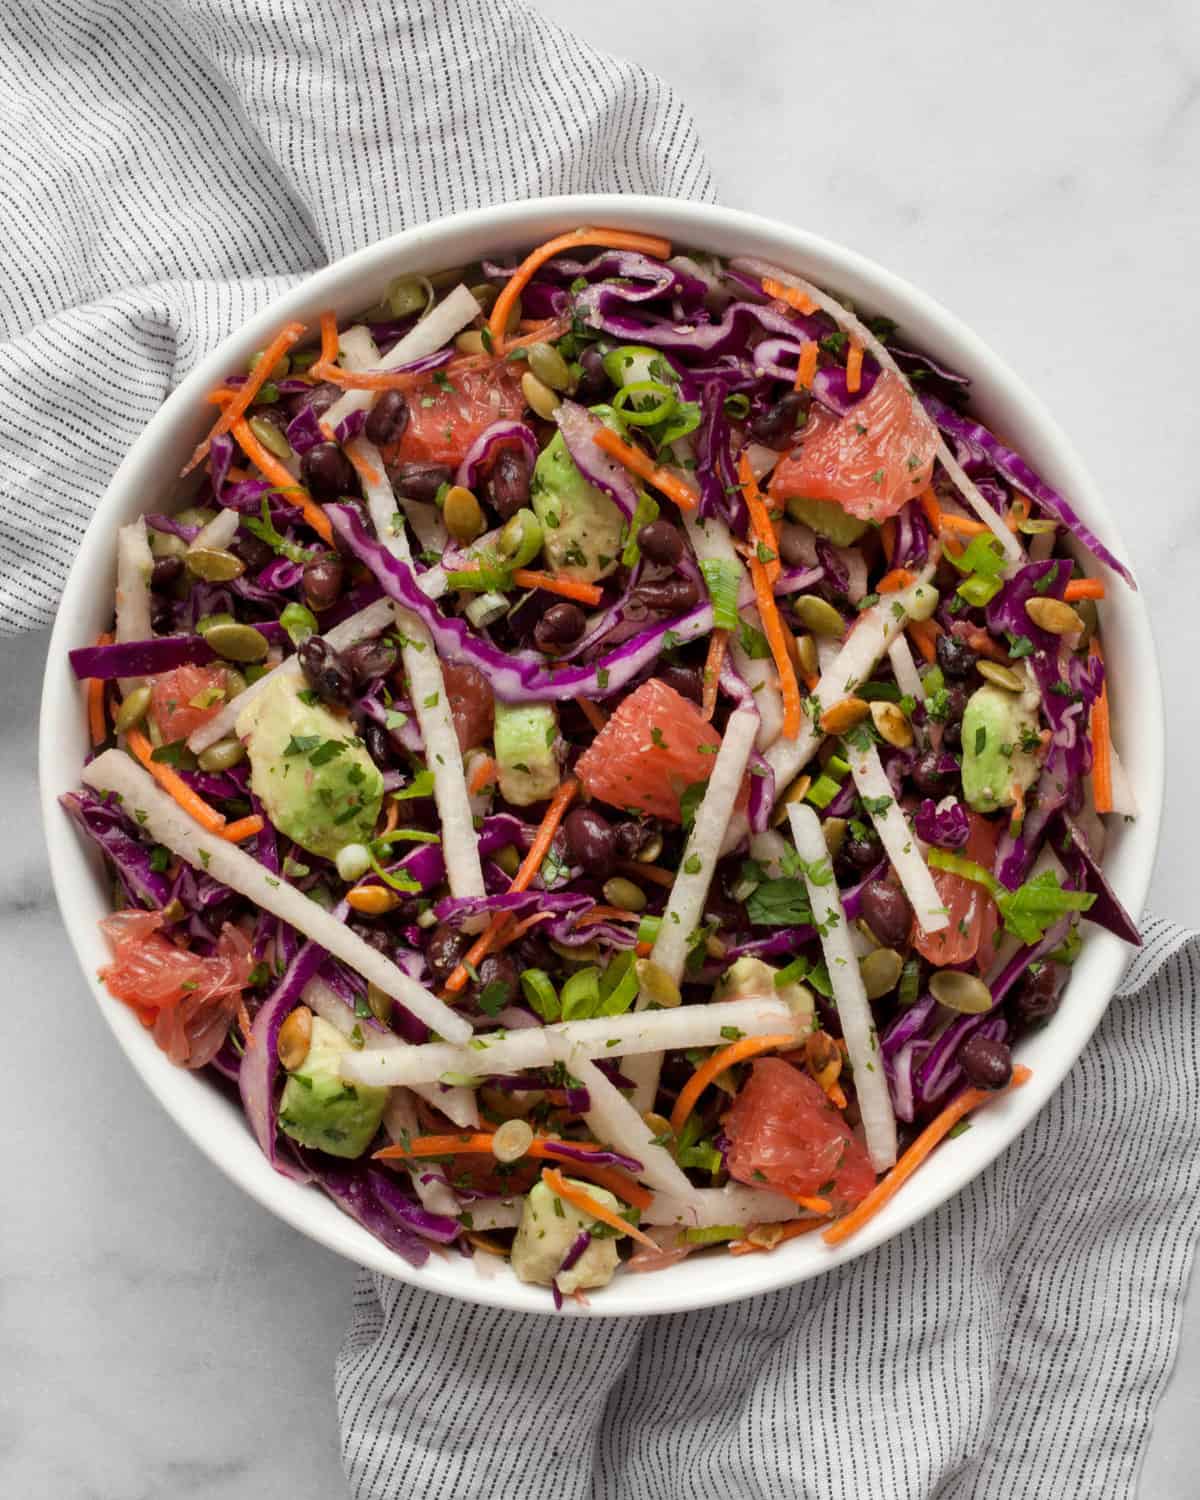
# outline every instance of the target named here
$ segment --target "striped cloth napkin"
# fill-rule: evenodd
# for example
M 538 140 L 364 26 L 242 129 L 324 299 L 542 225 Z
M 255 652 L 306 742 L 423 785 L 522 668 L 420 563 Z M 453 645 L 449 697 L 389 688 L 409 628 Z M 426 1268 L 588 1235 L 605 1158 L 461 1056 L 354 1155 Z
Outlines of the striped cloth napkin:
M 400 1496 L 660 1500 L 802 1495 L 828 1500 L 1128 1496 L 1174 1353 L 1196 1222 L 1200 1161 L 1179 1121 L 1195 1117 L 1198 939 L 1150 919 L 1144 948 L 1085 1056 L 1031 1128 L 970 1189 L 884 1248 L 790 1291 L 708 1312 L 646 1320 L 598 1321 L 508 1314 L 450 1301 L 364 1273 L 335 1377 L 346 1468 L 355 1500 Z M 95 501 L 131 441 L 175 383 L 217 340 L 306 273 L 349 250 L 436 215 L 495 201 L 580 189 L 712 198 L 714 189 L 690 119 L 668 90 L 638 67 L 596 53 L 513 0 L 5 0 L 0 22 L 0 199 L 6 210 L 0 272 L 0 628 L 11 633 L 46 624 Z

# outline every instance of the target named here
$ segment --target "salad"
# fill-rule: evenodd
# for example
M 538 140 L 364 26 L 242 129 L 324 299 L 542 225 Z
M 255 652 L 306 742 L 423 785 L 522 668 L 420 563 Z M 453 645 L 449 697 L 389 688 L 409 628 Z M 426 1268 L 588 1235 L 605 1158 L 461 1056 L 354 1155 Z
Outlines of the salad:
M 1100 868 L 1106 817 L 1137 812 L 1110 730 L 1101 623 L 1106 582 L 1131 575 L 1008 443 L 971 415 L 968 378 L 908 346 L 897 326 L 769 263 L 686 252 L 642 233 L 580 228 L 516 258 L 394 281 L 381 304 L 310 330 L 294 322 L 208 396 L 216 419 L 179 478 L 175 505 L 120 529 L 112 633 L 72 652 L 94 747 L 64 807 L 107 859 L 114 886 L 103 981 L 174 1062 L 237 1092 L 259 1146 L 279 1173 L 313 1184 L 414 1266 L 434 1251 L 507 1258 L 517 1276 L 562 1299 L 705 1249 L 756 1255 L 812 1231 L 836 1245 L 864 1225 L 971 1110 L 1028 1078 L 1011 1046 L 1056 1011 L 1086 919 L 1139 942 Z

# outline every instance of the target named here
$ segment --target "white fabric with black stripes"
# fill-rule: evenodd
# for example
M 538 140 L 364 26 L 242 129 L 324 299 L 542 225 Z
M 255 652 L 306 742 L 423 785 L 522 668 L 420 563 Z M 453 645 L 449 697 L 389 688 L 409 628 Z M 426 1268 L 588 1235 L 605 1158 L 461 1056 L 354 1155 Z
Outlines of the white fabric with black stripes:
M 356 1500 L 402 1496 L 720 1500 L 801 1495 L 833 1500 L 1130 1495 L 1152 1412 L 1172 1362 L 1200 1197 L 1194 1134 L 1199 946 L 1163 923 L 1149 923 L 1146 946 L 1086 1055 L 1032 1127 L 978 1182 L 918 1228 L 823 1279 L 769 1298 L 679 1318 L 596 1322 L 495 1313 L 363 1274 L 336 1381 L 346 1467 Z M 511 0 L 6 0 L 0 11 L 0 544 L 0 628 L 11 634 L 49 621 L 75 546 L 114 467 L 167 392 L 223 335 L 312 268 L 394 230 L 485 202 L 581 189 L 711 198 L 709 173 L 688 114 L 652 75 L 589 48 Z

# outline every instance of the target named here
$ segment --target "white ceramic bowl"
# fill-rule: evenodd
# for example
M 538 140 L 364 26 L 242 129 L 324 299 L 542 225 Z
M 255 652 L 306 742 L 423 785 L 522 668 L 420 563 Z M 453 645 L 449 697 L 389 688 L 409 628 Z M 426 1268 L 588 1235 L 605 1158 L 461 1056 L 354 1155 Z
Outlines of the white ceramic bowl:
M 329 307 L 343 317 L 377 300 L 393 275 L 467 263 L 485 255 L 520 250 L 579 224 L 616 224 L 669 237 L 677 246 L 768 258 L 898 320 L 908 342 L 972 376 L 974 410 L 1008 436 L 1117 553 L 1128 556 L 1115 522 L 1077 454 L 1034 395 L 973 333 L 925 294 L 868 259 L 813 235 L 755 216 L 710 206 L 638 197 L 577 196 L 522 203 L 468 213 L 396 235 L 319 271 L 226 340 L 183 381 L 135 442 L 98 506 L 67 582 L 50 644 L 40 723 L 41 794 L 53 878 L 64 920 L 94 997 L 140 1077 L 196 1145 L 258 1202 L 302 1232 L 353 1261 L 429 1290 L 511 1309 L 547 1312 L 547 1291 L 520 1284 L 505 1265 L 483 1276 L 465 1256 L 435 1256 L 416 1272 L 341 1212 L 316 1188 L 298 1186 L 275 1173 L 260 1153 L 238 1109 L 203 1079 L 172 1066 L 129 1010 L 111 999 L 94 976 L 107 955 L 96 925 L 109 906 L 99 857 L 83 843 L 56 800 L 77 785 L 87 742 L 83 696 L 68 666 L 67 650 L 90 641 L 111 622 L 115 530 L 138 513 L 163 508 L 179 468 L 213 418 L 201 395 L 248 359 L 286 319 L 314 321 Z M 1019 1055 L 1034 1071 L 1031 1083 L 980 1112 L 970 1133 L 942 1145 L 893 1203 L 847 1244 L 831 1250 L 816 1236 L 801 1238 L 766 1256 L 697 1256 L 660 1274 L 619 1276 L 583 1310 L 568 1301 L 569 1316 L 616 1316 L 685 1310 L 764 1292 L 819 1274 L 879 1244 L 932 1211 L 971 1180 L 1019 1133 L 1054 1091 L 1095 1029 L 1129 958 L 1129 949 L 1100 929 L 1085 928 L 1086 938 L 1063 1005 L 1051 1023 L 1020 1046 Z M 1146 610 L 1140 596 L 1109 576 L 1106 646 L 1116 688 L 1113 704 L 1115 735 L 1142 808 L 1137 822 L 1113 828 L 1105 871 L 1132 913 L 1141 912 L 1156 850 L 1164 779 L 1164 743 L 1160 686 Z

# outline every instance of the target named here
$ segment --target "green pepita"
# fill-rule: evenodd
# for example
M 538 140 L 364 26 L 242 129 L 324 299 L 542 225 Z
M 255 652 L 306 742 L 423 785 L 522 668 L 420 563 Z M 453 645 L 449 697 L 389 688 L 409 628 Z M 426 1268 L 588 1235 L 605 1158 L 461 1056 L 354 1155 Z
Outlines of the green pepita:
M 430 280 L 419 276 L 401 276 L 392 281 L 387 289 L 386 300 L 392 317 L 399 319 L 423 312 L 433 300 L 433 287 Z
M 527 567 L 541 550 L 543 543 L 543 529 L 532 509 L 522 508 L 515 513 L 504 526 L 497 541 L 497 552 L 507 565 L 514 567 Z
M 636 959 L 635 966 L 640 990 L 649 1002 L 664 1008 L 674 1008 L 680 1006 L 682 998 L 679 986 L 666 970 L 651 959 Z
M 522 376 L 521 385 L 522 393 L 527 404 L 537 415 L 545 420 L 552 420 L 561 402 L 560 396 L 529 370 Z
M 152 688 L 145 683 L 131 690 L 123 700 L 114 717 L 114 727 L 118 733 L 123 733 L 136 726 L 144 719 L 149 708 L 152 696 Z
M 636 861 L 641 863 L 652 864 L 660 857 L 663 849 L 663 838 L 657 833 L 653 833 L 647 842 L 638 852 L 636 856 Z
M 149 528 L 148 534 L 151 553 L 156 559 L 171 556 L 183 556 L 187 550 L 187 543 L 180 537 L 172 533 L 161 532 L 154 528 Z
M 903 967 L 903 958 L 895 949 L 882 947 L 874 950 L 860 959 L 860 970 L 868 999 L 875 1000 L 891 992 L 899 980 Z
M 913 743 L 914 735 L 912 726 L 898 705 L 885 701 L 873 701 L 870 706 L 870 711 L 873 722 L 881 737 L 886 743 L 896 748 L 905 749 Z
M 540 342 L 528 346 L 526 354 L 528 367 L 534 376 L 553 391 L 563 392 L 571 386 L 571 377 L 569 367 L 558 350 L 548 343 Z
M 1002 664 L 983 658 L 976 663 L 981 676 L 994 685 L 1013 693 L 1022 692 L 1026 684 L 1021 674 Z
M 241 741 L 234 736 L 218 741 L 199 753 L 197 757 L 198 765 L 202 770 L 212 773 L 218 773 L 228 770 L 241 763 L 246 758 L 246 750 Z
M 647 898 L 644 892 L 634 881 L 621 877 L 613 877 L 604 884 L 602 891 L 605 902 L 611 906 L 632 912 L 640 912 L 647 906 Z
M 367 1005 L 373 1017 L 385 1025 L 389 1024 L 393 1009 L 393 998 L 374 983 L 369 983 L 367 991 Z
M 1028 617 L 1040 628 L 1057 636 L 1066 636 L 1083 632 L 1083 621 L 1070 605 L 1061 600 L 1049 597 L 1035 597 L 1027 600 L 1025 607 Z
M 287 437 L 278 425 L 262 417 L 254 416 L 249 419 L 248 425 L 251 431 L 265 449 L 282 460 L 289 460 L 293 455 L 293 451 Z
M 796 652 L 796 663 L 806 680 L 820 675 L 819 658 L 814 636 L 810 634 L 794 636 Z
M 490 312 L 498 296 L 498 289 L 493 283 L 480 283 L 471 286 L 469 290 L 484 312 Z
M 1076 649 L 1086 649 L 1090 642 L 1099 632 L 1100 623 L 1098 606 L 1096 601 L 1091 599 L 1084 599 L 1077 602 L 1074 607 L 1083 624 L 1083 634 L 1080 641 L 1076 643 Z
M 471 491 L 460 485 L 454 485 L 446 493 L 443 504 L 443 517 L 448 533 L 459 543 L 469 543 L 481 535 L 487 525 L 478 501 Z
M 991 1009 L 993 1002 L 991 993 L 987 985 L 978 977 L 959 970 L 941 970 L 933 975 L 929 982 L 929 988 L 937 1002 L 950 1010 L 967 1014 L 980 1014 Z
M 249 663 L 263 660 L 268 653 L 269 644 L 265 637 L 251 625 L 236 623 L 216 623 L 205 632 L 205 639 L 215 652 L 224 659 L 241 663 Z
M 817 635 L 836 639 L 840 639 L 845 633 L 845 622 L 835 607 L 817 595 L 799 595 L 793 603 L 793 611 L 807 629 Z
M 847 820 L 839 817 L 827 817 L 822 824 L 822 828 L 828 852 L 831 858 L 836 858 L 840 852 L 847 832 Z
M 217 513 L 216 509 L 199 506 L 188 506 L 176 513 L 174 518 L 180 525 L 202 527 L 206 525 L 216 517 Z
M 515 846 L 507 845 L 497 850 L 492 857 L 494 862 L 511 878 L 516 876 L 521 864 L 521 858 Z
M 480 355 L 487 352 L 485 346 L 481 330 L 469 329 L 457 335 L 454 342 L 457 349 L 462 353 L 468 355 Z
M 773 827 L 781 826 L 787 822 L 787 809 L 790 804 L 802 801 L 807 794 L 812 784 L 812 774 L 802 773 L 787 788 L 779 800 L 771 821 Z
M 222 549 L 202 548 L 190 548 L 185 555 L 185 565 L 192 575 L 208 582 L 226 582 L 238 577 L 246 570 L 242 561 L 232 553 Z
M 278 380 L 287 377 L 291 370 L 292 362 L 289 356 L 285 353 L 277 358 L 272 369 L 272 379 Z M 253 372 L 262 361 L 264 351 L 259 350 L 251 358 L 248 365 L 248 371 Z

